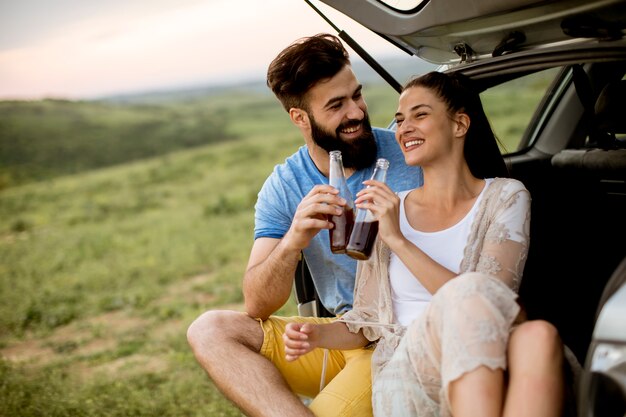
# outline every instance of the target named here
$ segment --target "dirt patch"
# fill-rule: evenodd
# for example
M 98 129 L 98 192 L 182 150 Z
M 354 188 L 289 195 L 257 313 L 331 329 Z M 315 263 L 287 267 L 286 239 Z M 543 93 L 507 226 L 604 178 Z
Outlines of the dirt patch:
M 116 348 L 121 337 L 144 329 L 148 323 L 147 320 L 131 316 L 125 312 L 119 311 L 108 313 L 74 322 L 56 329 L 48 336 L 39 338 L 28 336 L 25 340 L 9 342 L 8 346 L 0 350 L 0 355 L 11 361 L 36 365 L 47 365 L 69 357 L 67 355 L 85 357 Z
M 44 337 L 27 336 L 20 340 L 8 341 L 6 346 L 0 350 L 0 356 L 10 361 L 36 367 L 66 362 L 72 373 L 84 377 L 89 377 L 96 373 L 103 372 L 113 374 L 117 372 L 131 373 L 141 371 L 165 371 L 168 365 L 165 358 L 158 355 L 133 354 L 120 358 L 113 359 L 105 363 L 90 359 L 98 356 L 114 353 L 124 341 L 135 338 L 144 339 L 146 344 L 159 345 L 172 338 L 184 338 L 186 330 L 190 322 L 174 316 L 170 319 L 146 318 L 138 317 L 128 310 L 118 310 L 83 319 L 55 329 L 48 335 Z M 207 282 L 211 280 L 211 275 L 205 274 L 195 276 L 183 281 L 173 284 L 163 292 L 164 296 L 154 301 L 151 305 L 164 305 L 182 302 L 187 305 L 209 305 L 214 298 L 208 291 L 199 291 L 198 288 L 206 287 Z M 220 308 L 239 311 L 243 311 L 243 303 L 220 306 Z
M 188 304 L 205 305 L 210 305 L 216 298 L 211 292 L 207 291 L 199 290 L 212 280 L 212 274 L 200 274 L 170 286 L 170 288 L 166 291 L 164 296 L 159 298 L 154 304 L 163 305 L 176 301 L 185 300 Z
M 139 354 L 135 354 L 127 357 L 119 358 L 92 368 L 82 370 L 82 376 L 87 377 L 104 374 L 108 376 L 114 376 L 120 378 L 131 376 L 140 373 L 161 373 L 167 371 L 168 365 L 164 358 Z
M 54 355 L 54 351 L 51 347 L 42 346 L 41 341 L 37 340 L 27 340 L 29 341 L 20 342 L 9 346 L 0 350 L 1 356 L 8 360 L 16 362 L 40 362 Z

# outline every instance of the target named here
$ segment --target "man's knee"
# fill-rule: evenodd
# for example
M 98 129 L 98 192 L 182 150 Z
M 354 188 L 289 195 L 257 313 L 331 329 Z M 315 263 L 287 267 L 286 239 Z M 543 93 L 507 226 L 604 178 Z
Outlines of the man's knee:
M 248 347 L 252 350 L 259 351 L 263 338 L 262 331 L 258 322 L 244 314 L 235 311 L 213 310 L 204 313 L 191 323 L 187 331 L 187 339 L 194 352 L 204 351 L 212 346 L 217 345 L 223 346 L 229 343 L 237 343 Z

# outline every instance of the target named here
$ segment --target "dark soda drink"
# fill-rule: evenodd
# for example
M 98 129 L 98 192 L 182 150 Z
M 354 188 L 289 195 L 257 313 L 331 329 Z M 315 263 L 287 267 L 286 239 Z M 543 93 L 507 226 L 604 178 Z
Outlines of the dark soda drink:
M 328 216 L 328 220 L 334 224 L 333 228 L 329 229 L 330 247 L 333 254 L 341 254 L 346 253 L 346 247 L 351 234 L 352 229 L 354 222 L 354 211 L 348 207 L 343 210 L 341 215 L 336 215 Z
M 346 250 L 346 254 L 351 257 L 358 260 L 365 260 L 369 259 L 378 233 L 379 224 L 375 217 L 374 213 L 367 209 L 362 208 L 358 208 L 356 213 L 354 225 Z M 376 180 L 381 182 L 385 182 L 386 177 L 389 166 L 389 162 L 383 158 L 379 158 L 376 163 L 371 179 Z
M 371 221 L 369 222 L 355 222 L 346 250 L 346 254 L 351 257 L 358 260 L 366 260 L 370 258 L 371 254 L 378 231 L 379 221 Z
M 353 208 L 354 204 L 350 190 L 347 185 L 342 159 L 341 150 L 329 151 L 329 185 L 339 190 L 337 196 L 343 198 L 346 202 L 341 215 L 328 215 L 327 219 L 334 224 L 333 228 L 329 230 L 330 251 L 335 254 L 344 254 L 346 251 L 346 245 L 349 239 L 355 217 Z M 340 205 L 335 207 L 342 208 Z

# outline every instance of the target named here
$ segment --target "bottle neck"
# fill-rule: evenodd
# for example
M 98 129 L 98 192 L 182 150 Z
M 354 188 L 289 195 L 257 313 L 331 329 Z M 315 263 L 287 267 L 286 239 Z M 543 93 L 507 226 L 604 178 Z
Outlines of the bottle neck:
M 372 176 L 371 179 L 376 180 L 381 182 L 385 182 L 386 181 L 386 177 L 389 166 L 389 161 L 383 158 L 379 158 L 381 159 L 378 159 Z
M 341 157 L 341 155 L 330 152 L 329 171 L 328 176 L 329 180 L 329 184 L 337 187 L 341 182 L 345 181 L 345 174 Z
M 381 182 L 385 182 L 386 180 L 387 173 L 387 169 L 380 168 L 376 167 L 371 179 Z

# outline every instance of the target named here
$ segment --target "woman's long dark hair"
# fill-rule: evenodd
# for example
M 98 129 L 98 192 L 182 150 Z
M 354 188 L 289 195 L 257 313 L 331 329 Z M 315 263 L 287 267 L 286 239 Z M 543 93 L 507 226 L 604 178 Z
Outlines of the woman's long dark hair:
M 509 173 L 499 148 L 497 139 L 491 127 L 483 108 L 478 92 L 473 89 L 469 78 L 459 73 L 453 73 L 449 74 L 433 71 L 412 79 L 405 85 L 404 89 L 415 87 L 427 88 L 440 98 L 446 105 L 450 116 L 460 111 L 467 114 L 470 119 L 470 125 L 466 135 L 464 146 L 464 155 L 470 170 L 473 175 L 478 178 L 508 177 Z

